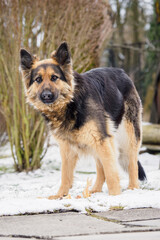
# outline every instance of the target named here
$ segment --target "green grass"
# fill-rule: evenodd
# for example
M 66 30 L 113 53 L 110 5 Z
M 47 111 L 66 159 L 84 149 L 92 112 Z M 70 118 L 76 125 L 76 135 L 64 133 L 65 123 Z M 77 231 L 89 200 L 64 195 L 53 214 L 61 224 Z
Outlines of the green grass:
M 96 172 L 92 172 L 82 171 L 76 171 L 76 173 L 85 174 L 96 174 Z
M 10 158 L 12 156 L 8 155 L 0 155 L 0 159 Z
M 120 206 L 110 206 L 109 210 L 111 210 L 120 211 L 124 209 L 124 206 L 118 205 Z

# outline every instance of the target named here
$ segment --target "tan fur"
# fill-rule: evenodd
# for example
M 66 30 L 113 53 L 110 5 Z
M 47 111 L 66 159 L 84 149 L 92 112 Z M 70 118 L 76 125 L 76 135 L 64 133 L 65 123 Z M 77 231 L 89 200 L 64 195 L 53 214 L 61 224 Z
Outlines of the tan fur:
M 106 126 L 105 121 L 103 127 L 106 128 L 106 132 L 109 136 L 103 136 L 98 121 L 86 119 L 84 125 L 79 128 L 74 128 L 75 122 L 71 117 L 67 123 L 67 127 L 62 126 L 65 120 L 67 106 L 73 99 L 73 95 L 76 94 L 72 66 L 71 62 L 61 65 L 57 63 L 56 52 L 53 52 L 50 59 L 38 61 L 35 57 L 31 69 L 22 71 L 27 101 L 37 109 L 42 112 L 49 121 L 50 130 L 59 144 L 62 161 L 61 185 L 57 194 L 49 197 L 49 199 L 53 199 L 60 198 L 67 194 L 72 185 L 75 165 L 78 159 L 81 154 L 90 154 L 96 159 L 97 179 L 90 193 L 92 193 L 101 191 L 105 179 L 108 186 L 109 194 L 114 195 L 120 194 L 121 190 L 119 176 L 117 166 L 117 160 L 119 159 L 120 164 L 128 170 L 129 174 L 129 189 L 138 188 L 138 173 L 137 158 L 141 140 L 137 141 L 134 130 L 133 124 L 128 119 L 130 112 L 130 106 L 126 101 L 125 106 L 125 113 L 118 129 L 115 129 L 114 124 L 109 116 L 106 116 Z M 55 102 L 48 104 L 43 103 L 39 97 L 43 89 L 49 89 L 54 93 L 58 93 L 58 97 L 56 98 Z M 50 63 L 59 66 L 63 72 L 67 81 L 62 81 L 55 71 L 50 66 L 42 68 L 41 65 Z M 38 83 L 35 81 L 29 86 L 30 77 L 32 69 L 35 69 L 34 73 L 38 72 L 35 78 L 41 75 L 44 81 Z M 99 105 L 90 99 L 87 103 L 94 112 L 99 111 Z M 135 106 L 138 102 L 136 92 L 131 94 L 133 109 L 136 110 Z M 51 76 L 55 74 L 58 78 L 55 82 L 51 81 Z M 138 116 L 139 124 L 141 120 L 141 111 Z
M 35 61 L 32 67 L 32 69 L 34 69 L 43 64 L 51 64 L 58 65 L 57 61 L 53 58 L 49 59 L 46 59 L 38 61 Z
M 42 112 L 46 114 L 46 116 L 52 120 L 52 126 L 54 126 L 54 128 L 58 128 L 61 123 L 63 120 L 64 114 L 66 107 L 66 106 L 71 100 L 73 96 L 73 91 L 72 86 L 69 86 L 66 82 L 62 81 L 58 78 L 56 82 L 51 82 L 50 79 L 51 75 L 54 74 L 59 77 L 57 73 L 54 73 L 53 69 L 52 70 L 49 66 L 45 71 L 43 68 L 40 68 L 37 74 L 41 74 L 44 80 L 40 85 L 36 82 L 26 89 L 27 101 L 31 104 L 37 109 L 41 109 Z M 54 93 L 55 89 L 58 91 L 59 95 L 57 101 L 54 103 L 46 106 L 37 96 L 39 95 L 43 88 L 47 88 L 48 86 Z M 37 64 L 33 66 L 35 67 L 42 65 L 37 63 L 36 63 Z M 53 112 L 56 112 L 56 116 L 53 117 Z M 51 61 L 49 58 L 49 63 Z M 48 62 L 46 59 L 45 62 Z M 25 81 L 27 80 L 26 78 Z
M 81 151 L 82 148 L 82 152 L 86 151 L 87 152 L 95 152 L 95 146 L 96 142 L 100 142 L 101 138 L 101 136 L 96 125 L 94 121 L 89 121 L 82 127 L 80 131 L 78 130 L 68 131 L 64 134 L 65 133 L 60 131 L 62 130 L 60 130 L 55 133 L 54 134 L 57 140 L 59 139 L 69 142 L 72 146 L 80 151 Z
M 67 142 L 61 141 L 59 140 L 60 151 L 62 160 L 61 175 L 61 185 L 57 194 L 49 197 L 50 200 L 60 198 L 68 194 L 70 188 L 71 188 L 73 180 L 73 175 L 75 166 L 78 159 L 78 154 L 71 148 L 69 143 Z
M 94 121 L 90 121 L 83 126 L 80 132 L 76 130 L 71 133 L 60 135 L 57 130 L 55 134 L 56 138 L 60 145 L 60 149 L 64 149 L 64 153 L 61 154 L 62 158 L 62 167 L 64 161 L 66 168 L 62 169 L 62 181 L 60 189 L 57 195 L 53 198 L 56 198 L 61 195 L 62 198 L 62 188 L 64 191 L 64 195 L 69 194 L 66 191 L 67 188 L 69 191 L 69 184 L 64 184 L 64 179 L 73 179 L 73 174 L 74 168 L 71 168 L 76 165 L 69 165 L 70 171 L 67 170 L 70 161 L 72 164 L 73 159 L 70 154 L 70 151 L 73 156 L 76 152 L 80 155 L 83 153 L 92 155 L 96 158 L 100 159 L 99 164 L 97 161 L 97 179 L 95 184 L 91 192 L 101 191 L 105 178 L 109 189 L 109 194 L 116 195 L 121 192 L 120 187 L 118 172 L 116 164 L 116 156 L 113 137 L 101 141 L 101 137 L 97 127 Z M 68 163 L 66 163 L 65 156 L 66 152 L 69 152 Z M 68 175 L 69 173 L 69 177 L 66 177 L 66 171 Z M 67 145 L 67 151 L 65 146 L 65 145 Z M 69 150 L 69 145 L 71 149 Z M 108 128 L 109 130 L 109 125 Z
M 109 138 L 105 140 L 102 144 L 98 144 L 97 147 L 97 152 L 103 166 L 104 171 L 106 180 L 108 187 L 109 194 L 114 195 L 120 194 L 121 190 L 120 189 L 120 183 L 117 166 L 116 162 L 114 145 L 112 137 L 109 140 Z
M 60 65 L 61 68 L 65 75 L 67 80 L 68 80 L 68 84 L 69 84 L 73 93 L 74 90 L 74 86 L 75 88 L 74 83 L 75 85 L 73 78 L 73 73 L 72 64 L 72 60 L 70 64 Z M 56 58 L 55 55 L 56 51 L 53 51 L 51 55 L 51 56 L 54 62 L 55 60 L 56 62 Z
M 129 164 L 128 168 L 129 176 L 129 189 L 139 188 L 138 177 L 138 166 L 137 164 L 138 160 L 138 156 L 140 145 L 140 141 L 137 142 L 137 141 L 135 137 L 133 125 L 128 121 L 125 121 L 125 126 L 128 136 L 128 142 L 129 146 L 126 149 L 126 153 L 129 159 Z
M 94 121 L 90 121 L 83 127 L 82 127 L 81 131 L 74 131 L 70 134 L 65 134 L 62 136 L 58 131 L 54 134 L 57 136 L 57 140 L 61 139 L 65 142 L 69 143 L 72 149 L 80 154 L 82 153 L 91 154 L 97 159 L 96 168 L 97 166 L 97 178 L 95 184 L 90 192 L 97 192 L 101 191 L 105 178 L 109 189 L 109 194 L 113 195 L 117 195 L 121 192 L 117 167 L 116 161 L 117 155 L 116 136 L 114 136 L 111 122 L 107 124 L 108 131 L 112 136 L 103 141 L 101 140 L 99 132 L 97 127 Z M 127 162 L 128 166 L 129 176 L 130 179 L 129 186 L 130 189 L 138 188 L 139 187 L 138 183 L 138 179 L 137 158 L 139 150 L 140 145 L 140 141 L 137 142 L 135 137 L 133 125 L 126 120 L 122 120 L 124 121 L 125 129 L 127 136 L 127 144 L 125 141 L 125 146 L 123 146 L 125 152 Z M 62 168 L 62 176 L 64 176 L 63 172 Z
M 97 177 L 95 183 L 90 192 L 91 193 L 101 192 L 102 191 L 102 187 L 105 181 L 105 176 L 103 167 L 99 159 L 97 157 L 96 161 L 96 165 Z

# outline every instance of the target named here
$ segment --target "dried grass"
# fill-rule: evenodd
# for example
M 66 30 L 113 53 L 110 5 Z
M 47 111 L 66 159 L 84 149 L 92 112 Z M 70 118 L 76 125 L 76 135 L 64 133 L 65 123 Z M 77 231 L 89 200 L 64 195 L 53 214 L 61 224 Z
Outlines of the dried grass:
M 19 68 L 19 51 L 21 46 L 44 58 L 49 57 L 51 52 L 60 44 L 60 42 L 65 40 L 70 44 L 73 61 L 74 69 L 80 72 L 88 69 L 92 67 L 98 66 L 100 54 L 104 43 L 110 37 L 112 30 L 111 22 L 109 17 L 107 1 L 81 0 L 71 0 L 67 1 L 63 0 L 58 1 L 54 0 L 26 0 L 17 0 L 13 1 L 9 0 L 1 0 L 0 3 L 0 89 L 0 110 L 5 119 L 8 136 L 10 143 L 16 171 L 30 170 L 35 169 L 40 167 L 43 153 L 44 142 L 46 137 L 46 132 L 44 122 L 41 116 L 32 109 L 26 103 Z

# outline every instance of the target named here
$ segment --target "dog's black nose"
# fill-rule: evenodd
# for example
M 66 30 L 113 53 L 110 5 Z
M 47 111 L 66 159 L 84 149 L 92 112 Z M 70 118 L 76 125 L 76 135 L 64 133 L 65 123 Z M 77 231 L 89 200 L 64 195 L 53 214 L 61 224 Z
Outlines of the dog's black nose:
M 45 91 L 44 89 L 40 96 L 41 100 L 45 103 L 52 103 L 54 100 L 54 96 L 52 92 L 50 90 L 46 89 Z
M 53 96 L 52 92 L 48 90 L 44 90 L 41 95 L 42 99 L 47 100 L 49 100 L 53 98 Z

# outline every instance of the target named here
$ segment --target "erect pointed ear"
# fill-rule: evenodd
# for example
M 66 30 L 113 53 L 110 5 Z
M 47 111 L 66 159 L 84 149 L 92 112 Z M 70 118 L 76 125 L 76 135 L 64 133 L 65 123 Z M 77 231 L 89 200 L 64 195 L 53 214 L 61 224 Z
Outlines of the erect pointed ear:
M 61 43 L 61 44 L 55 52 L 53 52 L 52 57 L 56 58 L 57 62 L 61 65 L 68 64 L 72 61 L 71 60 L 69 49 L 68 46 L 66 42 L 65 42 Z
M 24 49 L 21 49 L 20 52 L 20 58 L 21 66 L 22 70 L 27 70 L 31 69 L 33 62 L 34 57 L 28 52 Z

